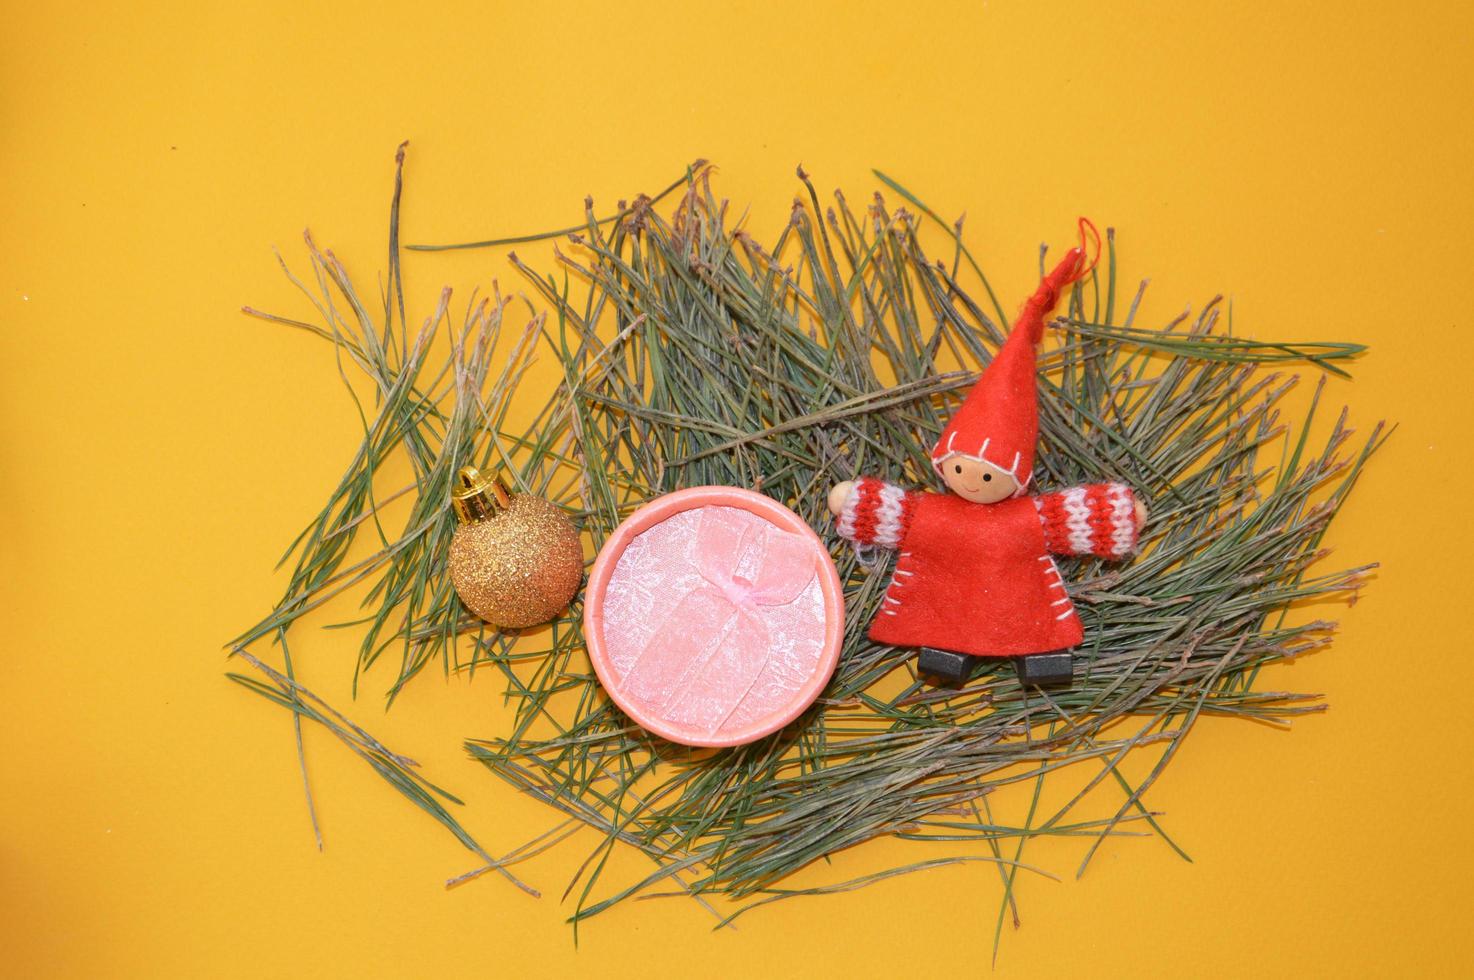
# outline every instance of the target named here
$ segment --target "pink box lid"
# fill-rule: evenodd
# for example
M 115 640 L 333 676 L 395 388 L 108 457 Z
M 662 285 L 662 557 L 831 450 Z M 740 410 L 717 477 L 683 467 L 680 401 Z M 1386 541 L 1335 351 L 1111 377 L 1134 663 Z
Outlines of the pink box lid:
M 790 509 L 760 493 L 732 487 L 706 486 L 666 494 L 640 507 L 616 529 L 599 554 L 587 584 L 584 609 L 585 640 L 596 673 L 612 700 L 640 726 L 673 742 L 694 746 L 727 747 L 754 741 L 791 723 L 818 697 L 837 665 L 844 629 L 844 603 L 839 578 L 825 546 L 809 526 Z

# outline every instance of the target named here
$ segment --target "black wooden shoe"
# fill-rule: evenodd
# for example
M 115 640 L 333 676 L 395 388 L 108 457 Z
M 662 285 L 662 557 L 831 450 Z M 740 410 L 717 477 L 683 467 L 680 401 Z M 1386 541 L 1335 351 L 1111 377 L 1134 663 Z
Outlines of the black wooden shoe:
M 970 677 L 976 665 L 977 658 L 961 653 L 933 648 L 922 647 L 919 652 L 917 667 L 920 673 L 929 675 L 940 683 L 955 685 L 960 685 Z
M 1064 688 L 1071 686 L 1073 677 L 1072 655 L 1069 649 L 1014 658 L 1020 683 L 1029 686 Z

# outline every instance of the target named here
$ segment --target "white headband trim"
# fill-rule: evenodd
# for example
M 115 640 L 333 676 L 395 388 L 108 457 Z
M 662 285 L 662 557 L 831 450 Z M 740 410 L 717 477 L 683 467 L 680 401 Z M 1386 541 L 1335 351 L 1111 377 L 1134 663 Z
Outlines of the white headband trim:
M 992 440 L 987 438 L 976 454 L 950 449 L 956 434 L 954 431 L 949 437 L 941 455 L 932 457 L 933 467 L 941 477 L 943 465 L 951 457 L 959 457 L 986 464 L 1008 474 L 1015 482 L 1018 488 L 1013 496 L 1022 496 L 1032 480 L 1032 471 L 1025 473 L 1021 478 L 1018 473 L 1022 453 L 1016 452 L 1011 466 L 1007 469 L 982 455 Z

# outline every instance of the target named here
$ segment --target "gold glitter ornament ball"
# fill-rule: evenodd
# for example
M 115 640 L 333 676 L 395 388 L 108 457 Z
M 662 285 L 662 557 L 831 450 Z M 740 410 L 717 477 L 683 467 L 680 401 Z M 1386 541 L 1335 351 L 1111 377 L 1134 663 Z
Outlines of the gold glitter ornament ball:
M 458 524 L 450 545 L 449 564 L 453 584 L 462 601 L 472 612 L 498 627 L 519 628 L 541 624 L 553 618 L 569 604 L 581 581 L 584 567 L 582 547 L 576 529 L 562 509 L 541 498 L 525 494 L 509 494 L 499 481 L 488 481 L 474 468 L 461 469 L 452 501 Z

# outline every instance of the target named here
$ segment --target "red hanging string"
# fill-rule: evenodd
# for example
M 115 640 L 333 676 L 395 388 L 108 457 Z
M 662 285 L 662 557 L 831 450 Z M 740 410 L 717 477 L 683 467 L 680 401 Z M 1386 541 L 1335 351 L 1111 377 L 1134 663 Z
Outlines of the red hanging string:
M 1070 282 L 1079 281 L 1089 274 L 1095 268 L 1101 253 L 1101 237 L 1095 225 L 1088 218 L 1081 216 L 1078 220 L 1078 228 L 1080 236 L 1080 244 L 1077 249 L 1071 249 L 1083 256 L 1089 252 L 1089 242 L 1087 238 L 1087 229 L 1089 233 L 1089 238 L 1093 240 L 1094 248 L 1089 260 L 1070 280 Z
M 1015 327 L 1026 326 L 1033 342 L 1038 343 L 1042 338 L 1044 326 L 1043 321 L 1054 309 L 1063 290 L 1087 276 L 1095 267 L 1101 253 L 1101 238 L 1097 229 L 1089 219 L 1082 216 L 1077 220 L 1081 244 L 1071 248 L 1049 274 L 1045 276 L 1031 298 L 1027 301 L 1024 311 Z M 1094 246 L 1092 255 L 1090 248 L 1092 241 Z

